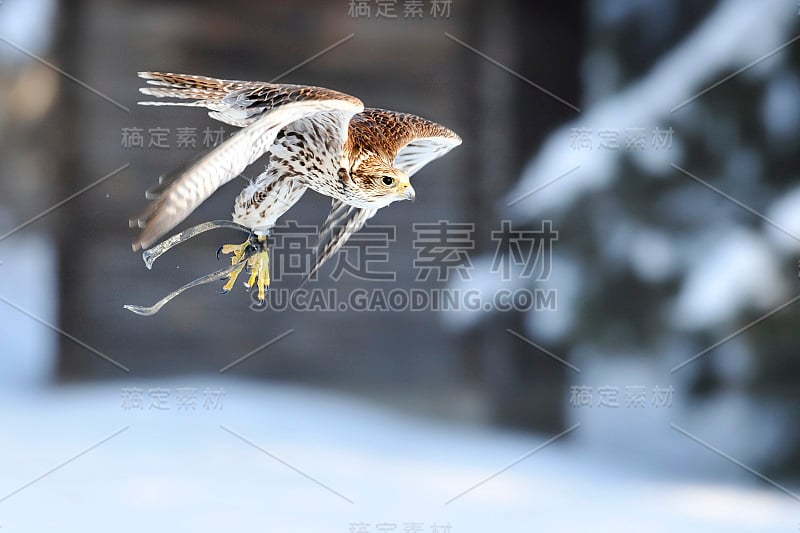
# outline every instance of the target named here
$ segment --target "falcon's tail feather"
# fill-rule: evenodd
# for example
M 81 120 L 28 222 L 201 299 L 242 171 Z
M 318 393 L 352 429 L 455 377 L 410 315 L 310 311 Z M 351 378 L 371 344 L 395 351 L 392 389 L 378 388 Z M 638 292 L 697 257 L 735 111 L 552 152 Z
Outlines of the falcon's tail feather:
M 146 79 L 149 86 L 138 89 L 141 93 L 149 96 L 168 99 L 163 101 L 155 100 L 139 101 L 138 105 L 151 106 L 173 106 L 200 107 L 208 109 L 210 118 L 241 128 L 251 122 L 253 117 L 262 110 L 246 110 L 248 101 L 238 96 L 253 90 L 258 85 L 253 82 L 220 79 L 195 75 L 155 72 L 138 72 L 139 77 Z
M 248 82 L 220 79 L 203 76 L 160 72 L 139 72 L 137 76 L 146 80 L 150 87 L 139 88 L 141 93 L 159 98 L 192 99 L 196 102 L 156 102 L 150 101 L 138 102 L 142 105 L 183 105 L 206 106 L 213 101 L 220 101 L 232 92 L 246 87 Z

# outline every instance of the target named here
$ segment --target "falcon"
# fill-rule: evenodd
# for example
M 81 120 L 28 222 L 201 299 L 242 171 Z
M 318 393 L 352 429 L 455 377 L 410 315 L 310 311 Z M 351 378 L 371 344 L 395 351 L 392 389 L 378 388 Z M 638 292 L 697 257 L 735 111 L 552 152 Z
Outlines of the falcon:
M 242 129 L 192 163 L 160 179 L 159 184 L 145 194 L 152 202 L 142 214 L 131 220 L 131 225 L 142 229 L 133 243 L 134 251 L 141 250 L 148 269 L 162 253 L 196 235 L 214 228 L 234 228 L 249 234 L 244 243 L 223 245 L 216 254 L 231 254 L 231 265 L 191 282 L 149 307 L 126 305 L 127 310 L 150 316 L 187 288 L 227 278 L 222 291 L 229 292 L 244 269 L 250 274 L 245 287 L 257 287 L 259 300 L 263 302 L 270 280 L 267 240 L 278 219 L 310 189 L 333 199 L 330 211 L 321 228 L 317 247 L 316 262 L 308 274 L 309 278 L 382 208 L 396 201 L 415 199 L 415 192 L 409 179 L 426 164 L 461 144 L 461 138 L 448 128 L 411 114 L 365 107 L 359 98 L 321 87 L 219 79 L 194 75 L 154 72 L 139 72 L 149 86 L 139 89 L 143 94 L 163 100 L 145 101 L 139 104 L 206 107 L 211 118 Z M 243 189 L 234 202 L 232 221 L 208 221 L 157 243 L 224 184 L 232 180 L 268 152 L 269 156 L 265 171 Z

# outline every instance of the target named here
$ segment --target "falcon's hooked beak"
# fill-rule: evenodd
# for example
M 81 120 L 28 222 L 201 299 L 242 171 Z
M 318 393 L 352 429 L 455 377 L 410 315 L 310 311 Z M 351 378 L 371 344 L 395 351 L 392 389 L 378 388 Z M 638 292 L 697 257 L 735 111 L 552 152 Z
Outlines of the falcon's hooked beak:
M 400 193 L 403 195 L 405 199 L 409 200 L 413 203 L 415 199 L 415 191 L 413 187 L 412 187 L 410 183 L 405 183 L 400 186 Z

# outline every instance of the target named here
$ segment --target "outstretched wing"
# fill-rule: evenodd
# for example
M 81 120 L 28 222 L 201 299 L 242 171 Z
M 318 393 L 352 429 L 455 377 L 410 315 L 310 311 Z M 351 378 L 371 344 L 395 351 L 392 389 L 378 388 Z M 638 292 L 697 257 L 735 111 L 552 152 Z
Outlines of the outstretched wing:
M 461 138 L 448 128 L 415 115 L 380 109 L 366 109 L 351 119 L 351 136 L 368 135 L 377 136 L 381 147 L 393 165 L 411 176 L 431 161 L 443 156 L 462 142 Z
M 259 111 L 249 116 L 245 127 L 174 177 L 172 182 L 161 184 L 161 195 L 133 222 L 143 230 L 133 245 L 134 250 L 150 247 L 162 236 L 182 221 L 218 188 L 238 175 L 271 148 L 279 131 L 292 122 L 321 113 L 340 114 L 345 121 L 363 109 L 363 104 L 357 98 L 331 90 L 317 87 L 246 82 L 233 82 L 208 78 L 182 76 L 189 79 L 187 85 L 195 84 L 200 86 L 183 89 L 170 86 L 152 90 L 148 94 L 171 97 L 190 98 L 200 95 L 220 94 L 225 90 L 245 85 L 250 96 L 243 99 L 242 93 L 233 100 L 243 105 L 238 112 Z M 212 108 L 207 100 L 194 101 L 194 104 Z M 215 88 L 205 90 L 198 80 Z M 243 90 L 239 88 L 229 95 Z M 254 97 L 258 93 L 257 105 Z M 153 77 L 157 73 L 147 73 Z
M 153 106 L 181 106 L 204 107 L 210 110 L 209 117 L 239 127 L 251 124 L 260 114 L 273 108 L 275 101 L 282 98 L 281 93 L 288 89 L 301 89 L 306 87 L 297 85 L 277 84 L 254 81 L 244 81 L 220 79 L 203 76 L 160 72 L 139 72 L 138 76 L 146 80 L 148 86 L 138 89 L 143 94 L 168 100 L 142 101 L 138 105 Z M 356 101 L 353 97 L 336 93 Z
M 369 219 L 375 215 L 378 209 L 363 209 L 348 205 L 338 199 L 333 199 L 331 209 L 320 231 L 317 247 L 316 261 L 308 275 L 307 279 L 312 277 L 323 265 L 329 259 L 344 245 L 351 236 L 360 230 Z

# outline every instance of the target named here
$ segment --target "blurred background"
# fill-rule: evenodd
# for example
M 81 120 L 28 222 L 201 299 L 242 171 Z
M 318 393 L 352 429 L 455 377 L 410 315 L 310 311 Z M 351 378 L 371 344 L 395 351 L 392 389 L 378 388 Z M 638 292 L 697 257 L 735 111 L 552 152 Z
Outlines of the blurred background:
M 800 7 L 792 0 L 603 0 L 564 2 L 403 0 L 263 2 L 40 0 L 1 0 L 0 10 L 0 273 L 0 527 L 9 531 L 271 530 L 360 532 L 573 531 L 588 527 L 601 531 L 796 531 L 800 524 L 800 404 L 797 324 L 800 320 L 800 72 Z M 326 86 L 360 97 L 366 105 L 414 113 L 452 128 L 464 144 L 414 177 L 418 201 L 382 209 L 366 229 L 390 232 L 381 271 L 396 275 L 390 282 L 343 270 L 344 252 L 311 285 L 340 299 L 392 290 L 479 295 L 483 306 L 419 310 L 285 307 L 254 311 L 244 289 L 220 297 L 214 285 L 188 291 L 151 318 L 124 311 L 123 304 L 151 304 L 180 285 L 219 268 L 213 252 L 241 236 L 212 231 L 169 252 L 149 272 L 131 246 L 128 219 L 147 205 L 143 194 L 158 178 L 236 131 L 196 109 L 137 107 L 143 69 Z M 298 226 L 320 225 L 329 200 L 308 193 L 276 231 L 276 242 Z M 244 180 L 228 183 L 182 226 L 227 217 Z M 288 246 L 273 253 L 273 289 L 299 286 L 302 270 L 289 274 Z M 421 224 L 435 228 L 440 221 L 460 226 L 462 239 L 421 242 Z M 498 294 L 533 294 L 529 305 L 500 306 Z M 427 266 L 445 264 L 445 275 L 420 275 Z M 259 174 L 261 161 L 244 174 Z

